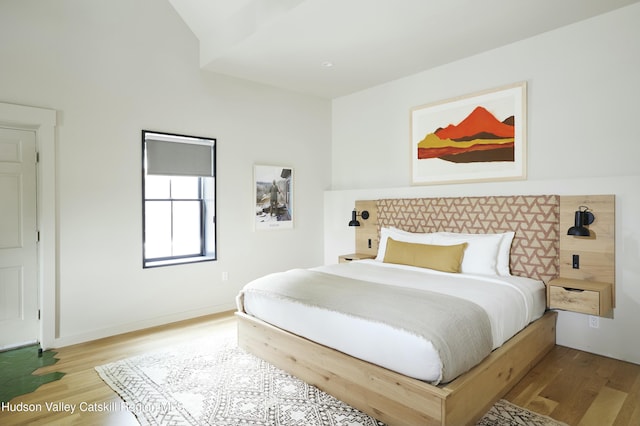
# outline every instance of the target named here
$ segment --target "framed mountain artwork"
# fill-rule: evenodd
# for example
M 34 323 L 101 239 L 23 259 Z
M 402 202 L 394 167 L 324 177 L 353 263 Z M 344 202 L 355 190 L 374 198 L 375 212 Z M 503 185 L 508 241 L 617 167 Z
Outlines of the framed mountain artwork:
M 497 89 L 417 107 L 411 109 L 411 150 L 412 184 L 433 184 L 526 179 L 526 81 Z

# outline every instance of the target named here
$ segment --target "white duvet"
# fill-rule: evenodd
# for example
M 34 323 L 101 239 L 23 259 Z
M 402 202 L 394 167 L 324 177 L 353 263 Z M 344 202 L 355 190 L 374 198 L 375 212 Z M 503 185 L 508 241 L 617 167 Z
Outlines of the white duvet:
M 428 381 L 438 381 L 442 370 L 441 360 L 431 342 L 408 332 L 383 324 L 315 307 L 306 306 L 286 299 L 269 297 L 263 294 L 248 293 L 244 295 L 243 307 L 245 312 L 283 329 L 364 360 L 417 379 Z M 384 263 L 373 260 L 364 260 L 320 267 L 312 269 L 333 274 L 383 284 L 428 290 L 462 298 L 475 303 L 486 311 L 490 319 L 494 349 L 500 346 L 531 322 L 542 316 L 546 308 L 545 287 L 541 281 L 516 276 L 489 276 L 465 274 L 455 274 L 408 266 Z

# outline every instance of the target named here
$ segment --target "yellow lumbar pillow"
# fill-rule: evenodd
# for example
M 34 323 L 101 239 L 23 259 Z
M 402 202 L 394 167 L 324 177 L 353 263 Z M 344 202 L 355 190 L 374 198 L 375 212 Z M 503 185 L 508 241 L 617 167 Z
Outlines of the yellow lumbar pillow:
M 464 243 L 449 246 L 422 244 L 396 241 L 391 238 L 388 238 L 383 262 L 388 263 L 401 264 L 432 269 L 447 272 L 460 272 L 461 265 L 465 250 L 468 244 Z

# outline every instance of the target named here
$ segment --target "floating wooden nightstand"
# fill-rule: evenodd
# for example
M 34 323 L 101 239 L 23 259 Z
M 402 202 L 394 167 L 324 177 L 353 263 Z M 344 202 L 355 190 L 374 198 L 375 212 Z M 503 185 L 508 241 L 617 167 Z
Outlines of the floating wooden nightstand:
M 547 306 L 552 309 L 563 309 L 593 315 L 611 317 L 616 304 L 615 255 L 615 195 L 586 195 L 582 196 L 560 196 L 560 259 L 559 278 L 550 281 L 547 286 Z M 576 213 L 590 211 L 593 221 L 587 225 L 589 235 L 575 236 L 574 228 L 578 219 Z
M 339 255 L 339 263 L 347 263 L 355 260 L 372 259 L 376 257 L 375 255 L 360 253 L 355 253 L 351 254 Z
M 550 281 L 547 286 L 547 304 L 550 309 L 559 309 L 599 316 L 605 316 L 609 314 L 612 309 L 612 283 L 565 278 L 560 277 Z

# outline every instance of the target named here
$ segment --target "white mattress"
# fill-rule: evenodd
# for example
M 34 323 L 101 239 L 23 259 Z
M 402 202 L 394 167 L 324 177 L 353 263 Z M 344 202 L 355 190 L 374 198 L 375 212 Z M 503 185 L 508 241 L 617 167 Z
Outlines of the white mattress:
M 388 325 L 314 307 L 305 306 L 300 303 L 280 298 L 271 298 L 261 294 L 250 293 L 244 295 L 244 306 L 245 312 L 278 327 L 353 356 L 411 377 L 427 381 L 439 381 L 442 368 L 439 355 L 430 342 L 423 338 Z M 459 297 L 473 302 L 484 308 L 491 322 L 494 349 L 500 346 L 532 321 L 542 316 L 546 307 L 545 287 L 541 281 L 521 277 L 507 276 L 488 276 L 446 273 L 427 269 L 383 263 L 373 260 L 362 260 L 344 264 L 322 266 L 314 269 L 324 272 L 383 284 L 419 288 Z

